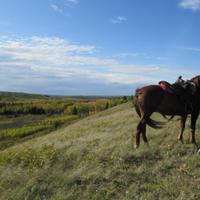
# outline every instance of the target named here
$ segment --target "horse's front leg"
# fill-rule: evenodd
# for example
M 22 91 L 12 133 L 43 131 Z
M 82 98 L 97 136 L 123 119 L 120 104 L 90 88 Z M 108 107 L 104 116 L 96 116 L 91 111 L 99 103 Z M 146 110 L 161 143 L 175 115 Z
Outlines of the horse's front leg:
M 196 123 L 199 113 L 200 112 L 194 112 L 196 113 L 192 113 L 191 116 L 191 130 L 190 139 L 190 143 L 195 144 L 196 144 L 195 133 Z
M 187 118 L 187 114 L 181 116 L 180 125 L 181 128 L 178 138 L 181 143 L 183 143 L 183 135 L 185 127 L 186 120 Z

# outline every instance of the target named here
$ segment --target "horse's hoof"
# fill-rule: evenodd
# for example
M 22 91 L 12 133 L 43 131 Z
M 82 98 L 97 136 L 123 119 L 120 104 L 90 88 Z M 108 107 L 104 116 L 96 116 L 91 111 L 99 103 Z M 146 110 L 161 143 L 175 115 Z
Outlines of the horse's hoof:
M 190 141 L 191 144 L 197 145 L 196 141 Z
M 197 154 L 200 155 L 200 149 L 198 149 Z
M 195 143 L 197 142 L 193 143 L 196 148 L 198 148 L 199 147 L 197 143 Z
M 178 138 L 178 139 L 181 144 L 185 143 L 183 141 L 183 139 Z
M 135 146 L 134 144 L 134 148 L 137 149 L 139 148 L 139 145 L 136 144 Z
M 199 147 L 197 143 L 196 142 L 192 142 L 190 143 L 194 145 L 194 148 L 195 146 L 198 150 Z
M 148 147 L 150 147 L 149 143 L 147 142 L 143 143 Z

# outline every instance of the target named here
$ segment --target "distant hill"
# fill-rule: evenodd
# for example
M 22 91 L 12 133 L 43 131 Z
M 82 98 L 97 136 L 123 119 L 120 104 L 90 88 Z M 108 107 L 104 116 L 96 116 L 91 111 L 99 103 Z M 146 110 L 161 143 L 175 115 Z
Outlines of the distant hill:
M 41 98 L 47 98 L 51 96 L 47 95 L 33 94 L 18 92 L 0 92 L 0 98 L 38 98 L 36 99 Z
M 73 100 L 90 100 L 101 99 L 118 98 L 122 96 L 81 96 L 83 95 L 79 96 L 78 95 L 76 96 L 69 96 L 65 95 L 67 96 L 61 95 L 49 95 L 35 94 L 19 92 L 14 92 L 0 91 L 0 98 L 26 98 L 37 99 L 54 98 L 67 98 Z
M 136 150 L 132 148 L 131 142 L 135 133 L 138 117 L 133 110 L 131 103 L 126 103 L 96 114 L 86 118 L 66 127 L 62 128 L 47 135 L 32 139 L 28 141 L 17 144 L 0 152 L 0 199 L 31 200 L 39 199 L 58 200 L 83 200 L 91 199 L 98 200 L 111 200 L 122 199 L 126 200 L 141 199 L 188 199 L 186 200 L 200 199 L 200 181 L 199 177 L 200 157 L 197 153 L 197 149 L 192 145 L 188 143 L 188 138 L 189 128 L 186 128 L 185 135 L 185 144 L 180 144 L 177 139 L 178 133 L 178 122 L 176 118 L 166 124 L 165 128 L 158 130 L 147 128 L 147 135 L 149 139 L 150 146 L 148 147 L 142 143 L 139 149 Z M 197 141 L 200 142 L 200 131 L 198 127 L 197 132 Z M 161 117 L 154 114 L 153 119 L 158 119 Z

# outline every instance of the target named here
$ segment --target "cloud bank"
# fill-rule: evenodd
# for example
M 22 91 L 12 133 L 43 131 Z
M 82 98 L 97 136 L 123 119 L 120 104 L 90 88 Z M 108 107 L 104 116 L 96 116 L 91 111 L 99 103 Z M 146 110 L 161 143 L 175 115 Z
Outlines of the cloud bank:
M 79 95 L 80 94 L 103 95 L 107 94 L 108 95 L 129 93 L 135 85 L 154 83 L 160 80 L 160 73 L 170 76 L 176 76 L 180 73 L 180 69 L 172 69 L 165 67 L 151 64 L 147 65 L 142 65 L 128 64 L 121 62 L 117 59 L 112 59 L 100 57 L 96 55 L 97 50 L 99 53 L 99 48 L 92 45 L 84 45 L 72 42 L 62 38 L 56 37 L 42 37 L 35 36 L 31 37 L 20 37 L 16 38 L 2 37 L 0 39 L 0 68 L 1 72 L 0 77 L 0 90 L 35 92 L 38 93 Z M 187 70 L 182 70 L 182 74 L 191 74 L 191 71 Z

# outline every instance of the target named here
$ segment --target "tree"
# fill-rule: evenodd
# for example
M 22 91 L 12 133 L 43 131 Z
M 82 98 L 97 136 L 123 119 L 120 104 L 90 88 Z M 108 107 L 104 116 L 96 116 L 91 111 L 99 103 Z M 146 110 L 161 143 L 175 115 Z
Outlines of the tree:
M 122 101 L 122 103 L 124 103 L 128 101 L 126 96 L 123 96 Z
M 72 114 L 75 115 L 79 114 L 78 113 L 78 111 L 76 107 L 76 106 L 73 106 L 72 110 Z

